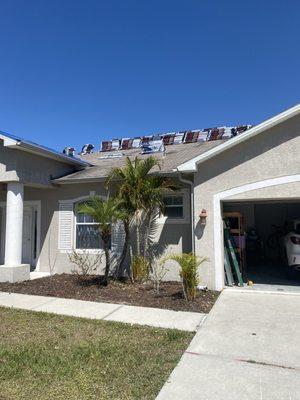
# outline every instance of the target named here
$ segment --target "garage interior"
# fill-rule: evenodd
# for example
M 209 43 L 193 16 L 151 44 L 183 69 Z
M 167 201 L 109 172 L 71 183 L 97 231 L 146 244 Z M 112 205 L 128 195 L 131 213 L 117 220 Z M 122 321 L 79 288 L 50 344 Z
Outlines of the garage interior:
M 285 285 L 294 286 L 300 286 L 300 272 L 292 276 L 288 272 L 287 263 L 282 238 L 287 233 L 287 221 L 300 220 L 300 201 L 296 202 L 278 201 L 251 201 L 247 202 L 223 202 L 223 219 L 226 223 L 231 236 L 235 243 L 234 247 L 237 254 L 237 259 L 244 283 L 251 282 L 255 284 Z

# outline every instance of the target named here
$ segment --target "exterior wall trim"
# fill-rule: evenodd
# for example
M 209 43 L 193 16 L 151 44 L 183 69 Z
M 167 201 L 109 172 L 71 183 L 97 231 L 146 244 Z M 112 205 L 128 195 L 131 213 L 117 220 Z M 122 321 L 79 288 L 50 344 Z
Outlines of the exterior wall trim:
M 95 195 L 95 191 L 91 191 L 89 194 L 75 198 L 70 199 L 58 200 L 59 203 L 74 203 L 74 204 L 81 201 L 88 200 L 90 197 Z M 102 195 L 96 195 L 99 197 L 103 199 L 107 198 L 106 197 Z
M 223 259 L 224 255 L 223 230 L 222 211 L 221 202 L 231 196 L 258 189 L 274 186 L 288 184 L 286 183 L 300 182 L 300 173 L 295 175 L 291 175 L 274 178 L 256 182 L 244 185 L 237 187 L 218 193 L 213 196 L 213 205 L 214 219 L 213 221 L 214 225 L 213 229 L 214 241 L 214 252 L 215 274 L 215 290 L 222 290 L 224 287 L 224 274 Z
M 184 188 L 174 192 L 166 192 L 165 195 L 176 196 L 178 195 L 183 197 L 183 210 L 184 214 L 183 218 L 168 218 L 158 214 L 157 221 L 156 219 L 157 224 L 163 225 L 164 224 L 175 224 L 179 225 L 184 224 L 189 224 L 191 219 L 190 220 L 191 211 L 189 208 L 189 190 L 185 188 Z

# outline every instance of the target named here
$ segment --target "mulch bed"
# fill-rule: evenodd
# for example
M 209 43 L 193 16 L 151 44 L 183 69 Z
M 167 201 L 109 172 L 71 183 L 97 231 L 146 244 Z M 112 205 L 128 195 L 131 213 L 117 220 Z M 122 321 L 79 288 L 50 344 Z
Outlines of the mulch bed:
M 158 308 L 180 311 L 189 311 L 207 313 L 210 311 L 220 292 L 212 291 L 199 291 L 197 298 L 193 301 L 186 301 L 183 297 L 181 284 L 176 282 L 163 282 L 161 285 L 161 290 L 159 295 L 155 294 L 152 283 L 143 284 L 141 283 L 122 282 L 111 280 L 108 286 L 101 286 L 99 276 L 91 276 L 79 280 L 77 276 L 68 274 L 61 274 L 18 283 L 0 283 L 0 291 L 37 295 L 58 297 L 100 302 L 106 302 Z

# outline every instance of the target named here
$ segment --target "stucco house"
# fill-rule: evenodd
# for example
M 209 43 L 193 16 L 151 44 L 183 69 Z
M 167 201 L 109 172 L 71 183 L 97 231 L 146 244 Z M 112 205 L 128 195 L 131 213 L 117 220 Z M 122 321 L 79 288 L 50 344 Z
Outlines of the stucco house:
M 194 252 L 200 256 L 206 256 L 209 260 L 200 267 L 202 283 L 213 289 L 221 290 L 224 286 L 223 212 L 232 210 L 242 213 L 247 225 L 260 227 L 263 236 L 274 221 L 281 222 L 286 218 L 300 217 L 300 104 L 289 109 L 231 138 L 166 145 L 165 151 L 154 154 L 160 159 L 161 168 L 158 172 L 181 182 L 182 189 L 174 193 L 166 193 L 166 212 L 157 218 L 156 240 L 158 258 L 167 253 Z M 138 148 L 106 152 L 96 152 L 76 157 L 70 157 L 34 143 L 0 132 L 0 281 L 17 281 L 29 279 L 30 268 L 39 271 L 55 273 L 70 272 L 72 268 L 67 255 L 73 248 L 82 249 L 85 242 L 91 253 L 101 252 L 100 243 L 97 239 L 95 227 L 90 219 L 76 215 L 76 204 L 86 199 L 92 194 L 108 196 L 104 183 L 108 173 L 112 167 L 123 165 L 126 157 L 143 156 Z M 122 248 L 123 231 L 118 223 L 114 229 L 111 252 L 118 255 Z M 169 272 L 168 279 L 177 279 L 176 270 Z M 200 221 L 199 214 L 206 209 L 206 217 Z

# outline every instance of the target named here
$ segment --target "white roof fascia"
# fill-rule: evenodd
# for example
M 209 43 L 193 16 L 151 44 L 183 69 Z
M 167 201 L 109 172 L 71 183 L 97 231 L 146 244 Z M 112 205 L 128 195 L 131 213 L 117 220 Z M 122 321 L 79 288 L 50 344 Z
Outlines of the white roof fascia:
M 2 134 L 0 134 L 0 139 L 3 140 L 3 144 L 5 147 L 14 146 L 18 144 L 18 141 L 8 137 Z
M 209 159 L 218 154 L 224 151 L 233 147 L 238 144 L 243 142 L 287 120 L 299 114 L 300 112 L 300 104 L 298 104 L 293 107 L 267 120 L 243 133 L 208 151 L 178 166 L 177 170 L 181 172 L 196 172 L 197 168 L 197 164 Z
M 3 140 L 3 147 L 14 148 L 29 152 L 34 154 L 52 159 L 74 165 L 85 167 L 91 164 L 87 162 L 78 158 L 73 158 L 57 152 L 39 145 L 34 143 L 29 143 L 20 139 L 16 139 L 5 134 L 0 131 L 0 140 Z

